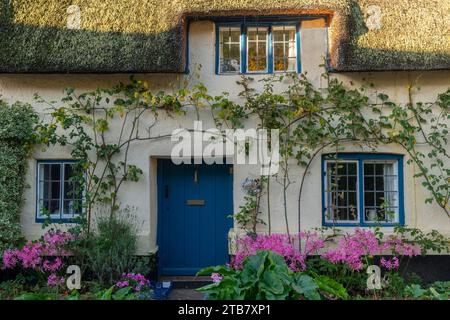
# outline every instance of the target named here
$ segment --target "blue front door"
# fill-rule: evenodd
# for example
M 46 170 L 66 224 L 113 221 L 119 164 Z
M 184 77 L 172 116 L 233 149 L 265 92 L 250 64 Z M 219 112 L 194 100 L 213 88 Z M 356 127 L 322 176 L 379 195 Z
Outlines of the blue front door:
M 159 272 L 163 275 L 193 275 L 203 267 L 223 264 L 228 261 L 228 232 L 232 225 L 232 220 L 230 216 L 233 212 L 232 169 L 231 165 L 174 165 L 171 160 L 162 160 L 158 160 L 158 212 Z

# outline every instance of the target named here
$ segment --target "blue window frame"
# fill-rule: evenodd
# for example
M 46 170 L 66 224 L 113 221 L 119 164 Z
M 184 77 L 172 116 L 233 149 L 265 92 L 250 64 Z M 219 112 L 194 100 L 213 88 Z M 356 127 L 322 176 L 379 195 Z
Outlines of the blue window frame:
M 74 168 L 75 161 L 69 160 L 37 160 L 36 185 L 36 222 L 44 222 L 49 220 L 57 222 L 72 222 L 74 218 L 78 217 L 82 213 L 83 192 L 79 185 L 72 179 L 75 175 Z
M 322 158 L 322 192 L 323 226 L 389 226 L 404 225 L 404 208 L 403 155 L 386 154 L 346 153 L 325 155 Z
M 291 17 L 287 20 L 285 16 L 284 18 L 269 18 L 249 19 L 245 20 L 229 18 L 229 20 L 222 20 L 216 21 L 216 74 L 266 74 L 290 72 L 301 72 L 300 45 L 300 18 L 295 19 Z

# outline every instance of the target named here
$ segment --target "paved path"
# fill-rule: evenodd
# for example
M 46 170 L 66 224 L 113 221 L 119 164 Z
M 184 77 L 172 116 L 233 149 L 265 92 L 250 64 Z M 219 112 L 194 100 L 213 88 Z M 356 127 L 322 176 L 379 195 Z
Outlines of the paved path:
M 204 293 L 202 293 L 198 292 L 193 289 L 173 289 L 171 293 L 170 292 L 169 300 L 204 300 Z

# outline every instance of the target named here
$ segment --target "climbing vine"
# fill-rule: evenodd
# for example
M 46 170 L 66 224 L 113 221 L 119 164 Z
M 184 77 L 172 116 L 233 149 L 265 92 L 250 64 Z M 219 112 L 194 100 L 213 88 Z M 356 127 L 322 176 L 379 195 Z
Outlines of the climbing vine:
M 138 181 L 142 170 L 129 162 L 130 147 L 137 142 L 169 138 L 170 135 L 159 135 L 154 129 L 162 111 L 171 116 L 185 113 L 192 107 L 200 120 L 200 109 L 208 110 L 218 129 L 245 127 L 247 119 L 256 119 L 258 128 L 279 129 L 281 158 L 279 173 L 268 178 L 256 177 L 257 185 L 251 192 L 247 190 L 246 201 L 235 217 L 242 228 L 254 234 L 258 224 L 266 223 L 271 233 L 271 218 L 270 189 L 274 182 L 282 186 L 286 232 L 290 234 L 292 221 L 288 217 L 287 193 L 294 181 L 300 184 L 298 200 L 298 230 L 301 229 L 301 200 L 309 170 L 317 157 L 325 149 L 337 154 L 349 146 L 368 148 L 374 150 L 381 145 L 399 145 L 409 156 L 408 162 L 419 169 L 417 176 L 431 195 L 426 202 L 436 202 L 449 217 L 450 178 L 448 140 L 450 89 L 439 95 L 434 103 L 414 102 L 414 85 L 409 88 L 410 103 L 404 105 L 393 102 L 386 94 L 378 92 L 369 84 L 356 88 L 347 86 L 325 72 L 326 88 L 316 89 L 305 76 L 296 74 L 275 75 L 262 80 L 262 90 L 258 91 L 253 88 L 254 80 L 244 76 L 239 83 L 243 89 L 238 98 L 227 95 L 211 96 L 204 85 L 198 83 L 190 89 L 184 87 L 171 93 L 152 92 L 146 83 L 133 79 L 127 84 L 121 84 L 111 89 L 98 89 L 92 92 L 77 94 L 74 89 L 68 89 L 60 107 L 49 103 L 48 118 L 37 128 L 42 140 L 47 145 L 60 144 L 70 146 L 73 158 L 77 160 L 80 176 L 86 191 L 86 210 L 88 221 L 97 203 L 108 204 L 112 216 L 120 206 L 118 195 L 123 183 Z M 259 215 L 263 196 L 267 197 L 268 221 L 263 221 Z M 304 169 L 302 176 L 293 177 L 290 171 L 292 159 Z M 279 90 L 279 83 L 288 83 L 287 89 Z
M 127 182 L 137 182 L 142 174 L 142 170 L 129 161 L 130 148 L 133 143 L 161 139 L 165 137 L 152 134 L 152 128 L 156 125 L 159 113 L 164 112 L 171 114 L 178 114 L 183 112 L 181 102 L 186 97 L 186 93 L 183 89 L 171 95 L 160 92 L 156 94 L 151 93 L 146 83 L 131 79 L 129 84 L 120 84 L 111 89 L 100 89 L 90 92 L 77 94 L 74 88 L 65 89 L 65 96 L 62 100 L 64 106 L 57 106 L 37 96 L 37 101 L 48 105 L 45 120 L 36 128 L 42 143 L 49 145 L 60 145 L 69 147 L 73 158 L 76 162 L 74 182 L 81 188 L 85 195 L 84 208 L 85 215 L 80 218 L 89 233 L 91 220 L 94 211 L 100 206 L 106 206 L 111 217 L 117 212 L 120 206 L 118 194 L 122 186 Z
M 419 171 L 414 178 L 420 178 L 424 187 L 430 192 L 430 196 L 426 199 L 427 203 L 436 202 L 449 217 L 450 176 L 448 146 L 450 115 L 450 89 L 438 95 L 437 100 L 431 103 L 413 102 L 413 84 L 408 88 L 409 102 L 404 105 L 393 102 L 387 94 L 377 92 L 375 99 L 369 97 L 375 90 L 372 84 L 365 85 L 358 88 L 348 88 L 340 81 L 326 73 L 323 76 L 327 83 L 326 89 L 316 89 L 304 75 L 290 74 L 263 79 L 263 91 L 257 92 L 251 88 L 252 78 L 244 78 L 240 83 L 243 89 L 241 96 L 245 98 L 245 103 L 241 105 L 227 104 L 227 111 L 222 119 L 228 123 L 242 124 L 230 115 L 239 114 L 240 119 L 256 116 L 261 127 L 280 130 L 281 151 L 280 172 L 273 178 L 282 184 L 286 233 L 290 233 L 290 220 L 288 222 L 286 192 L 292 182 L 289 172 L 289 159 L 295 158 L 300 166 L 304 168 L 300 181 L 300 187 L 298 201 L 298 230 L 301 230 L 301 205 L 302 195 L 309 170 L 314 161 L 321 152 L 326 149 L 332 150 L 336 154 L 344 150 L 348 146 L 369 148 L 374 150 L 381 145 L 400 145 L 409 156 L 408 163 L 417 167 Z M 275 86 L 287 79 L 291 84 L 286 91 L 276 92 Z M 265 185 L 269 189 L 271 178 Z M 268 209 L 270 213 L 270 200 L 268 196 Z M 236 111 L 230 110 L 231 105 Z
M 27 169 L 27 158 L 35 141 L 34 126 L 37 124 L 38 118 L 30 105 L 19 103 L 10 104 L 0 99 L 0 254 L 6 249 L 17 245 L 21 239 L 20 216 L 23 200 L 23 193 L 25 185 L 25 176 Z

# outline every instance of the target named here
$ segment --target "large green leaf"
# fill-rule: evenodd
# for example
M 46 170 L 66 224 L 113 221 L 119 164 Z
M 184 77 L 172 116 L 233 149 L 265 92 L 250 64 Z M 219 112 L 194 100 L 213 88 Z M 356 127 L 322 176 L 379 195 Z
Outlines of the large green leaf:
M 341 299 L 346 300 L 349 298 L 347 291 L 343 286 L 343 285 L 333 279 L 330 278 L 326 276 L 320 275 L 322 276 L 316 276 L 314 279 L 318 286 L 320 291 L 327 293 L 333 296 Z
M 236 271 L 227 266 L 219 265 L 221 266 L 218 266 L 208 267 L 201 270 L 195 275 L 200 276 L 208 276 L 214 273 L 218 273 L 222 275 L 232 274 Z
M 113 286 L 108 289 L 103 291 L 104 292 L 101 292 L 100 296 L 100 300 L 110 300 L 112 299 L 112 295 L 114 288 L 114 286 Z
M 56 299 L 55 295 L 50 294 L 36 293 L 25 293 L 15 298 L 14 300 L 56 300 Z
M 275 272 L 271 271 L 267 271 L 263 273 L 263 278 L 261 284 L 261 285 L 265 286 L 270 292 L 276 295 L 283 294 L 285 290 L 283 283 L 280 278 Z
M 255 272 L 257 277 L 261 276 L 261 275 L 264 270 L 265 262 L 270 252 L 266 251 L 258 251 L 256 255 L 248 257 L 244 262 L 244 269 L 248 269 L 247 268 L 251 271 Z
M 124 287 L 120 289 L 112 295 L 112 299 L 115 300 L 126 300 L 129 295 L 130 295 L 132 288 L 130 287 Z
M 317 290 L 319 288 L 314 279 L 309 276 L 305 274 L 296 274 L 295 278 L 295 282 L 292 286 L 295 291 L 300 294 L 304 296 L 305 296 L 306 299 L 311 300 L 320 300 L 320 295 Z

